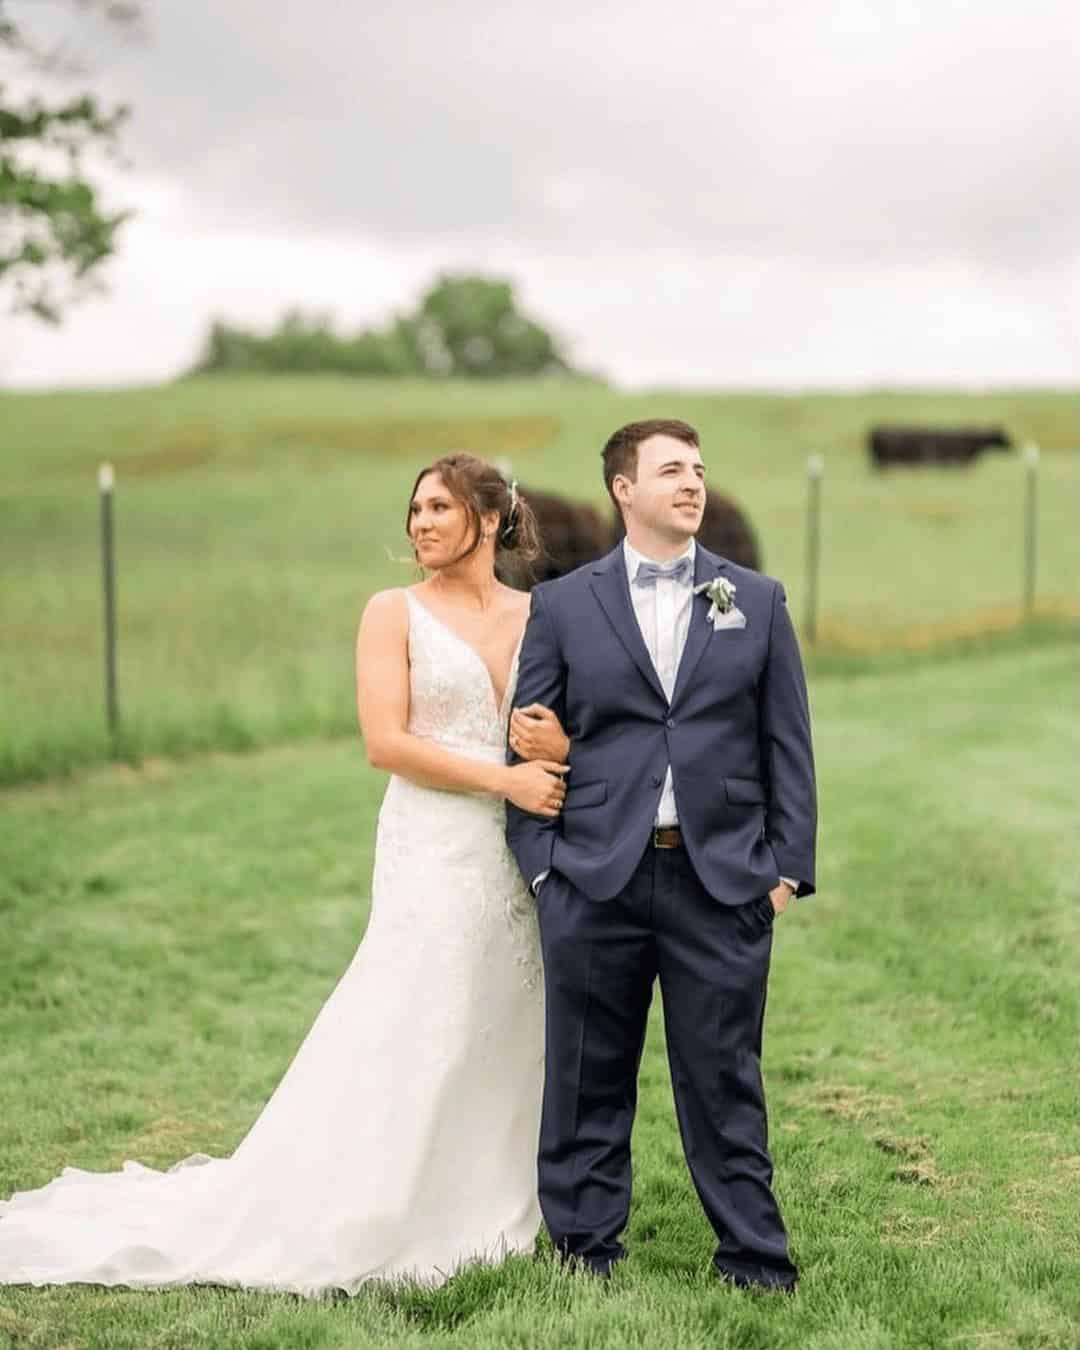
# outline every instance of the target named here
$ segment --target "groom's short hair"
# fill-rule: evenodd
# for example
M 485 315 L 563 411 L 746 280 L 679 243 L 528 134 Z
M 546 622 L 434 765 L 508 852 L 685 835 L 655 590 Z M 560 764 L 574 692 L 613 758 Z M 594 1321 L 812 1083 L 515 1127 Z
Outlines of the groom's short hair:
M 668 436 L 700 449 L 700 443 L 697 431 L 686 422 L 676 419 L 651 419 L 628 423 L 614 432 L 602 450 L 604 481 L 618 513 L 622 511 L 612 489 L 614 479 L 618 474 L 636 481 L 638 449 L 641 443 L 656 435 Z

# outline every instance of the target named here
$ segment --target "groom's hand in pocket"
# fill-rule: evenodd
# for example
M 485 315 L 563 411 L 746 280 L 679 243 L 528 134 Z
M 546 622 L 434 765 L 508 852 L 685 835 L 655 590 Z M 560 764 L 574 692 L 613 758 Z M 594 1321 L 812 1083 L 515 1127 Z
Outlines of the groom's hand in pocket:
M 510 747 L 520 758 L 531 761 L 544 760 L 565 764 L 569 754 L 570 742 L 557 715 L 550 709 L 538 702 L 522 708 L 515 708 L 511 716 L 509 734 Z
M 768 893 L 776 915 L 781 915 L 787 907 L 795 893 L 795 889 L 786 880 L 782 880 Z

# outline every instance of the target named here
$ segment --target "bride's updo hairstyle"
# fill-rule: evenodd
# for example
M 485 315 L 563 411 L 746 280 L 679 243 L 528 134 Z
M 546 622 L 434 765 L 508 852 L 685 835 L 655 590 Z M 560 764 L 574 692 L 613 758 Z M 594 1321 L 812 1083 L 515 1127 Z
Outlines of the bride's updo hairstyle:
M 410 535 L 412 501 L 422 480 L 429 474 L 439 475 L 450 495 L 464 507 L 468 522 L 468 541 L 463 550 L 452 562 L 461 562 L 479 549 L 482 541 L 482 515 L 498 511 L 499 521 L 494 535 L 496 557 L 508 555 L 527 563 L 534 561 L 543 551 L 535 515 L 527 500 L 518 492 L 516 483 L 509 484 L 494 465 L 466 452 L 455 452 L 438 459 L 419 473 L 410 492 L 406 518 L 406 532 Z

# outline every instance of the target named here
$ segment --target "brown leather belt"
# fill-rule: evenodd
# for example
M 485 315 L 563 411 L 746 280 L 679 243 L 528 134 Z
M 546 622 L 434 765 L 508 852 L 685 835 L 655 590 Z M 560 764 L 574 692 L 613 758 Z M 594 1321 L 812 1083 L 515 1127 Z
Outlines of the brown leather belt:
M 684 846 L 679 826 L 661 826 L 653 828 L 651 835 L 652 846 L 657 849 L 680 849 Z

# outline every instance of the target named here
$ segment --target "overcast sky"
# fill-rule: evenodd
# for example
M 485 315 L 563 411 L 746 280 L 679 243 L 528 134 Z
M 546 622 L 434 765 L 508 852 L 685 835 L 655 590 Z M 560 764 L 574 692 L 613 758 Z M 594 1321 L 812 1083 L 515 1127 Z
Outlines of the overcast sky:
M 59 331 L 5 318 L 0 333 L 0 382 L 9 385 L 134 382 L 171 376 L 193 361 L 211 313 L 263 325 L 294 304 L 331 309 L 343 325 L 375 324 L 412 303 L 440 270 L 483 269 L 516 279 L 524 305 L 565 339 L 573 359 L 626 385 L 1080 384 L 1080 6 L 1073 0 L 687 0 L 675 5 L 607 0 L 304 0 L 149 0 L 146 39 L 122 42 L 60 0 L 8 0 L 7 12 L 41 33 L 65 34 L 91 66 L 95 88 L 132 104 L 128 171 L 108 175 L 112 200 L 138 209 L 108 272 L 109 294 L 74 311 Z

